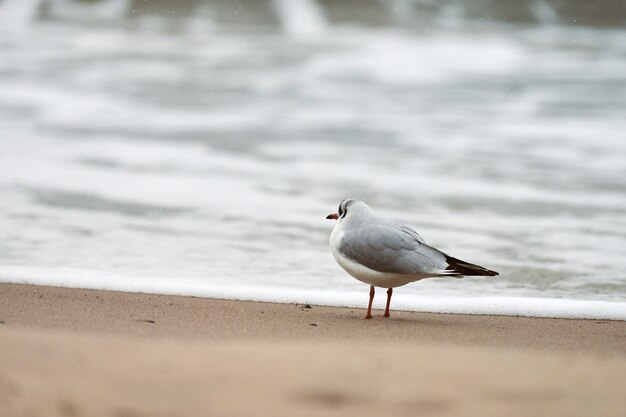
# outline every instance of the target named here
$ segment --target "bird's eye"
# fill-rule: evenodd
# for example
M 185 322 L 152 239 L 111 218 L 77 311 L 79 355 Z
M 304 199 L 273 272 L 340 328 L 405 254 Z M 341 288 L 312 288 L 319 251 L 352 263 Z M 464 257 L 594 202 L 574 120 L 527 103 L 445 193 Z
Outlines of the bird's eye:
M 342 202 L 339 206 L 338 213 L 339 214 L 339 218 L 344 218 L 347 213 L 347 204 L 346 202 Z

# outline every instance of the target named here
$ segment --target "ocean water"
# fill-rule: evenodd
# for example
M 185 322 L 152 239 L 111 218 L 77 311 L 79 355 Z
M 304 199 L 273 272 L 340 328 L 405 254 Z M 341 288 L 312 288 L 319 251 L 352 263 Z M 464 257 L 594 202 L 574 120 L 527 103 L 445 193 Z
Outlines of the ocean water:
M 500 271 L 499 277 L 426 280 L 397 289 L 395 307 L 412 310 L 626 319 L 626 7 L 612 1 L 591 9 L 582 1 L 486 6 L 486 2 L 368 1 L 140 1 L 0 0 L 0 281 L 272 301 L 366 306 L 368 287 L 346 275 L 333 260 L 326 243 L 334 223 L 324 219 L 345 197 L 363 198 L 377 213 L 411 225 L 430 243 L 456 257 Z

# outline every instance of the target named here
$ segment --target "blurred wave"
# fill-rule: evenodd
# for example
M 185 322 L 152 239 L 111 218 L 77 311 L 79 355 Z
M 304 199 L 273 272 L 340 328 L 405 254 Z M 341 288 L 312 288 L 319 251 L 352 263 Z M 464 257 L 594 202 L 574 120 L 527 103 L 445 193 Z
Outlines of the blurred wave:
M 361 290 L 360 284 L 341 273 L 329 254 L 326 241 L 332 225 L 323 219 L 341 199 L 352 196 L 366 200 L 377 212 L 415 226 L 426 240 L 458 257 L 501 271 L 499 279 L 434 280 L 405 287 L 404 293 L 462 296 L 497 295 L 626 301 L 626 181 L 626 39 L 624 1 L 398 1 L 298 0 L 246 1 L 0 0 L 0 280 L 18 280 L 22 277 L 67 277 L 68 286 L 95 280 L 124 283 L 145 277 L 214 288 L 226 285 L 244 294 L 250 288 L 353 293 Z
M 1 0 L 0 4 L 6 14 L 16 17 L 24 22 L 38 20 L 56 20 L 118 23 L 122 21 L 150 16 L 156 16 L 177 19 L 204 16 L 215 24 L 279 27 L 294 33 L 316 33 L 326 25 L 341 24 L 384 26 L 397 25 L 405 27 L 427 22 L 434 27 L 472 22 L 501 22 L 521 24 L 557 24 L 604 27 L 624 27 L 626 23 L 626 3 L 620 0 L 605 0 L 601 2 L 591 2 L 584 0 L 541 0 L 527 1 L 505 0 L 295 0 L 236 0 L 232 1 L 200 0 Z

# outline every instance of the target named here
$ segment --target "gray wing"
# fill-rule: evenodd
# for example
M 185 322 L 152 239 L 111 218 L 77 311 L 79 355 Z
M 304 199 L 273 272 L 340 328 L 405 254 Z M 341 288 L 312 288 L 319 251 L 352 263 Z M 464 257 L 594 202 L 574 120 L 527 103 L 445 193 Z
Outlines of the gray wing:
M 413 230 L 405 226 L 389 222 L 390 223 L 379 223 L 361 226 L 345 234 L 341 242 L 340 250 L 344 255 L 361 264 L 371 269 L 381 272 L 405 274 L 439 274 L 446 275 L 445 269 L 449 266 L 444 253 L 426 244 L 422 238 Z

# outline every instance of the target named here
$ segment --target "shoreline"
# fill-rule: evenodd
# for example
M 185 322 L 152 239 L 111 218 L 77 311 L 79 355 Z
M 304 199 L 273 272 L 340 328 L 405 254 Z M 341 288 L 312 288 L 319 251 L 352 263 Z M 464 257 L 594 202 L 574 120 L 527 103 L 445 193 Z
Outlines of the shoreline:
M 345 308 L 363 308 L 367 303 L 368 286 L 364 286 L 362 292 L 335 293 L 323 290 L 310 290 L 256 287 L 246 288 L 244 295 L 239 287 L 204 285 L 200 288 L 196 283 L 183 280 L 174 284 L 170 280 L 142 278 L 138 281 L 130 278 L 122 283 L 118 277 L 113 284 L 101 285 L 105 277 L 99 276 L 95 283 L 81 279 L 68 281 L 62 277 L 63 273 L 47 277 L 43 271 L 43 275 L 27 275 L 4 282 L 0 282 L 0 285 L 24 285 L 118 292 L 125 292 L 152 295 L 190 297 L 251 302 L 293 304 L 301 302 L 322 306 Z M 547 298 L 524 296 L 460 296 L 456 295 L 436 296 L 409 294 L 400 291 L 393 295 L 392 310 L 399 311 L 430 313 L 540 318 L 553 318 L 626 321 L 626 301 L 610 300 Z M 373 306 L 384 307 L 385 294 L 378 290 Z
M 626 321 L 542 318 L 393 311 L 391 318 L 382 318 L 382 310 L 375 310 L 373 320 L 363 320 L 365 309 L 265 302 L 239 301 L 192 297 L 11 284 L 0 284 L 0 321 L 4 322 L 3 327 L 17 326 L 44 329 L 67 329 L 75 331 L 155 337 L 179 337 L 221 339 L 305 338 L 387 340 L 483 345 L 493 347 L 505 347 L 565 350 L 609 354 L 626 354 Z
M 373 320 L 363 320 L 364 309 L 342 308 L 236 301 L 9 284 L 0 284 L 0 395 L 0 416 L 100 416 L 104 417 L 233 415 L 280 416 L 359 415 L 363 417 L 386 415 L 464 416 L 481 415 L 621 416 L 626 408 L 626 321 L 554 319 L 403 312 L 392 312 L 392 318 L 382 318 L 378 309 Z

